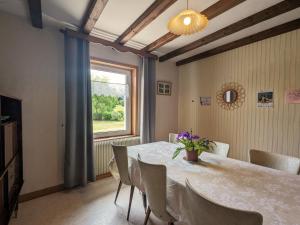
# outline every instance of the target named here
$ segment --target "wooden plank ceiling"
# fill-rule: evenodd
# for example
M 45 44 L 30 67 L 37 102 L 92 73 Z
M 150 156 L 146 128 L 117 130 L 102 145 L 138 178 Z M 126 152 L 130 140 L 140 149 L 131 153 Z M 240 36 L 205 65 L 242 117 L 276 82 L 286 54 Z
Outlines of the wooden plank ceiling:
M 122 5 L 127 9 L 113 8 L 121 4 L 115 0 L 91 0 L 81 21 L 81 25 L 78 31 L 64 30 L 69 34 L 94 42 L 113 47 L 119 51 L 128 52 L 147 57 L 158 58 L 156 54 L 160 54 L 159 61 L 176 60 L 178 66 L 254 42 L 263 39 L 299 28 L 300 10 L 300 0 L 216 0 L 201 0 L 201 13 L 207 16 L 210 22 L 207 28 L 202 32 L 186 37 L 182 37 L 168 32 L 161 36 L 157 34 L 156 30 L 153 30 L 152 35 L 147 35 L 143 43 L 139 43 L 137 41 L 149 27 L 154 27 L 155 21 L 160 21 L 160 26 L 166 26 L 168 19 L 163 16 L 168 13 L 168 17 L 176 15 L 174 12 L 182 10 L 182 0 L 146 0 L 143 2 L 136 2 L 139 0 L 128 0 L 132 5 L 127 5 L 122 1 Z M 41 0 L 28 0 L 31 18 L 33 26 L 42 28 Z M 113 20 L 113 26 L 119 31 L 111 34 L 108 26 L 100 26 Z M 127 12 L 132 6 L 145 7 L 136 14 L 136 10 L 131 12 Z M 116 22 L 124 19 L 129 21 L 121 21 L 123 25 L 118 26 Z M 100 28 L 101 34 L 108 34 L 106 35 L 94 35 Z M 199 2 L 195 0 L 189 0 L 191 1 L 199 7 Z M 168 50 L 160 51 L 167 48 L 163 46 L 173 46 Z M 117 12 L 113 16 L 111 15 L 114 10 Z M 105 27 L 109 30 L 104 30 L 100 27 Z M 164 27 L 159 32 L 166 30 Z M 138 44 L 133 47 L 133 42 Z M 132 15 L 137 16 L 132 19 Z M 150 40 L 152 36 L 154 40 Z M 226 39 L 227 41 L 221 42 Z
M 254 42 L 255 42 L 284 33 L 300 28 L 300 19 L 297 19 L 290 22 L 282 24 L 272 28 L 255 34 L 224 45 L 218 47 L 199 54 L 193 56 L 180 61 L 176 62 L 177 67 L 178 66 L 186 64 L 208 57 L 218 54 L 223 52 L 250 44 Z
M 268 5 L 264 8 L 238 20 L 232 23 L 193 41 L 191 41 L 180 47 L 174 49 L 159 57 L 159 61 L 163 62 L 187 53 L 192 52 L 202 47 L 221 39 L 260 24 L 271 19 L 297 9 L 300 5 L 300 0 L 287 0 L 279 1 L 273 0 L 274 4 Z M 122 48 L 128 46 L 127 43 L 130 41 L 147 27 L 151 23 L 155 21 L 160 15 L 164 13 L 176 3 L 176 0 L 155 0 L 145 11 L 120 34 L 115 38 L 113 46 Z M 256 41 L 298 28 L 298 20 L 291 18 L 291 20 L 283 24 L 272 27 L 236 40 L 188 57 L 180 60 L 175 64 L 181 65 L 228 50 L 234 48 Z M 202 9 L 201 13 L 207 16 L 209 20 L 218 20 L 219 16 L 250 0 L 220 0 L 214 2 L 205 9 Z M 169 32 L 147 44 L 142 48 L 135 51 L 144 56 L 172 42 L 180 37 Z
M 239 31 L 269 19 L 294 9 L 300 6 L 300 0 L 294 0 L 292 1 L 283 1 L 275 5 L 261 11 L 255 14 L 245 18 L 237 22 L 219 30 L 213 33 L 195 41 L 175 50 L 172 51 L 160 57 L 158 60 L 162 62 L 195 49 L 202 46 L 212 42 Z
M 202 11 L 201 13 L 205 15 L 209 20 L 223 13 L 237 5 L 245 1 L 246 0 L 220 0 L 211 6 Z M 164 35 L 147 46 L 142 50 L 150 52 L 155 50 L 162 46 L 179 37 L 179 35 L 171 34 L 173 33 L 168 32 L 168 33 Z
M 157 17 L 162 13 L 174 3 L 178 0 L 157 0 L 153 2 L 153 3 L 139 18 L 122 33 L 116 41 L 116 43 L 123 44 L 124 44 L 128 41 L 135 35 L 139 32 L 149 24 Z
M 88 34 L 91 32 L 100 16 L 106 5 L 108 1 L 109 0 L 92 0 L 89 5 L 84 15 L 80 29 L 81 30 L 86 33 Z

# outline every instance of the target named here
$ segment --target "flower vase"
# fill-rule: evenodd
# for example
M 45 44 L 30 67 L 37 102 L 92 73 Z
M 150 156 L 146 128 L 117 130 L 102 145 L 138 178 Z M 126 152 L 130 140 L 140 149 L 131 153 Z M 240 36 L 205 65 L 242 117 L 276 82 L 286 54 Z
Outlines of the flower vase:
M 199 158 L 198 160 L 198 155 L 197 150 L 196 152 L 193 148 L 192 150 L 186 150 L 186 159 L 187 161 L 198 162 Z

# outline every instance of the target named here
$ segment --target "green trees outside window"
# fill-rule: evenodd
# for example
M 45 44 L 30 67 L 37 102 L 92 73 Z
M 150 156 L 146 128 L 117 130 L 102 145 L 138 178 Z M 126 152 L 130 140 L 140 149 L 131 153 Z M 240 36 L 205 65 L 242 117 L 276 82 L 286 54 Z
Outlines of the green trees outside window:
M 100 121 L 124 121 L 124 98 L 120 97 L 112 96 L 97 95 L 95 94 L 92 96 L 93 120 Z

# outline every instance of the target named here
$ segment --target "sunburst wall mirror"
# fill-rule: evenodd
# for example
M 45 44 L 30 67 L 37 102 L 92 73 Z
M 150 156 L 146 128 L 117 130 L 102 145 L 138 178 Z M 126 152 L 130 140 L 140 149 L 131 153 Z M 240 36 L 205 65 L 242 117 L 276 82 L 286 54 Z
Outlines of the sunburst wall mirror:
M 231 83 L 226 83 L 222 85 L 220 90 L 217 93 L 217 101 L 220 106 L 226 110 L 233 110 L 238 108 L 241 107 L 241 106 L 245 100 L 246 93 L 245 90 L 242 85 L 239 84 L 235 82 L 229 82 Z

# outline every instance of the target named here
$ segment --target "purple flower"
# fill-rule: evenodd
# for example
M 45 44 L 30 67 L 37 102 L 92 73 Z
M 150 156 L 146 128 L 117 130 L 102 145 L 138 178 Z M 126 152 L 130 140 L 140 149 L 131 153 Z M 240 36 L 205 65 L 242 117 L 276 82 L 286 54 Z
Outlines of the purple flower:
M 193 135 L 192 138 L 194 140 L 196 140 L 200 138 L 198 135 Z
M 182 139 L 190 140 L 190 141 L 199 139 L 199 136 L 197 135 L 192 135 L 191 133 L 187 132 L 182 132 L 178 134 L 176 140 L 177 138 L 177 142 L 178 141 Z
M 191 135 L 190 136 L 189 132 L 182 132 L 177 135 L 177 140 L 184 139 L 190 139 Z

